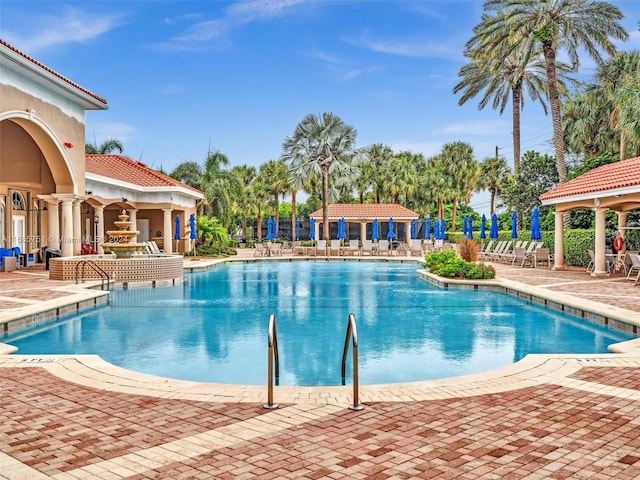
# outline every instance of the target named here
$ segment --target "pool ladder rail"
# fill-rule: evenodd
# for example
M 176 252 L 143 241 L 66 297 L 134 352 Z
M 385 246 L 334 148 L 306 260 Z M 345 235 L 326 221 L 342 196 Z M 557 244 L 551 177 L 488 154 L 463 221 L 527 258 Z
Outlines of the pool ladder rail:
M 106 281 L 107 292 L 110 288 L 110 278 L 107 272 L 99 266 L 96 262 L 89 260 L 83 260 L 75 264 L 75 284 L 77 284 L 81 281 L 83 284 L 86 278 L 85 275 L 85 267 L 88 266 L 100 277 L 101 281 L 101 290 L 104 290 L 105 282 Z
M 359 402 L 358 369 L 358 340 L 355 316 L 349 313 L 347 323 L 347 328 L 342 359 L 342 385 L 346 385 L 346 362 L 350 340 L 352 341 L 353 349 L 353 404 L 349 405 L 349 409 L 356 411 L 363 410 L 364 406 Z M 279 362 L 277 340 L 277 327 L 275 314 L 271 314 L 269 318 L 268 335 L 268 353 L 267 403 L 263 404 L 263 408 L 268 409 L 274 409 L 278 408 L 278 404 L 273 402 L 273 392 L 274 382 L 277 386 L 279 382 Z

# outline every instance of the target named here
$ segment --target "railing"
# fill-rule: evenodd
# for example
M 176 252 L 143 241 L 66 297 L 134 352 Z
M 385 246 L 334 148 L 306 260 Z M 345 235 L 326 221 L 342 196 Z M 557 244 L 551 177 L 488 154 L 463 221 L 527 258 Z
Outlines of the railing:
M 277 338 L 276 318 L 274 314 L 271 314 L 269 319 L 268 334 L 268 365 L 267 394 L 268 396 L 267 403 L 262 406 L 266 409 L 274 409 L 278 407 L 278 404 L 273 402 L 274 368 L 275 370 L 275 384 L 278 384 L 279 378 L 279 366 Z
M 352 340 L 353 348 L 353 404 L 349 405 L 349 409 L 358 411 L 363 409 L 364 407 L 359 401 L 358 374 L 358 340 L 355 316 L 349 313 L 348 317 L 347 328 L 342 359 L 342 384 L 346 385 L 346 361 L 349 345 L 349 341 Z
M 106 279 L 107 285 L 107 291 L 110 287 L 110 279 L 108 274 L 97 264 L 93 261 L 89 260 L 82 260 L 75 265 L 75 283 L 78 284 L 80 279 L 84 284 L 85 278 L 85 267 L 88 265 L 95 272 L 100 276 L 101 280 L 101 289 L 104 290 L 104 284 Z M 80 271 L 80 267 L 82 267 L 81 275 L 79 275 Z

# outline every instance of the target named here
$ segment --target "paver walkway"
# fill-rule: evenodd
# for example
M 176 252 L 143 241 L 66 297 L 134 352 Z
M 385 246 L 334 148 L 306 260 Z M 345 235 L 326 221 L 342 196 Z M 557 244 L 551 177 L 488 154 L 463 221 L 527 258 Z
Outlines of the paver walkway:
M 362 388 L 361 399 L 366 407 L 361 411 L 348 410 L 349 387 L 303 389 L 276 387 L 277 410 L 263 410 L 264 391 L 249 387 L 212 385 L 170 381 L 125 371 L 99 362 L 93 358 L 0 356 L 0 479 L 241 479 L 245 478 L 368 479 L 440 478 L 445 479 L 640 479 L 640 355 L 626 355 L 532 356 L 502 371 L 447 380 Z M 566 293 L 619 309 L 621 300 L 636 312 L 634 283 L 613 278 L 593 279 L 583 272 L 556 272 L 499 266 L 499 276 L 537 288 Z M 46 291 L 60 292 L 44 280 L 31 285 L 43 294 L 28 294 L 27 282 L 13 290 L 22 303 L 46 299 Z M 14 281 L 0 275 L 0 295 L 7 296 L 2 281 Z

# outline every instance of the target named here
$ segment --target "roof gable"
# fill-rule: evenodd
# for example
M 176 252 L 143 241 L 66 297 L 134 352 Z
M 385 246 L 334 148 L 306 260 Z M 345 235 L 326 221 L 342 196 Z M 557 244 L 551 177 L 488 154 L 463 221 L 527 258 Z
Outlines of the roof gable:
M 172 178 L 147 166 L 147 165 L 139 161 L 135 161 L 121 155 L 87 154 L 85 158 L 86 172 L 97 175 L 144 187 L 170 187 L 183 188 L 191 191 L 199 196 L 204 195 L 201 191 Z
M 627 189 L 631 187 L 637 187 L 640 192 L 640 157 L 633 158 L 598 167 L 583 174 L 540 195 L 540 200 L 544 203 L 557 203 L 552 200 L 582 196 L 596 196 L 600 193 L 609 193 L 616 190 Z
M 400 205 L 394 204 L 330 204 L 328 207 L 328 215 L 329 219 L 345 218 L 345 220 L 356 220 L 371 219 L 375 218 L 384 219 L 391 217 L 395 219 L 419 219 L 418 214 Z M 310 218 L 322 219 L 323 215 L 322 208 L 310 214 Z

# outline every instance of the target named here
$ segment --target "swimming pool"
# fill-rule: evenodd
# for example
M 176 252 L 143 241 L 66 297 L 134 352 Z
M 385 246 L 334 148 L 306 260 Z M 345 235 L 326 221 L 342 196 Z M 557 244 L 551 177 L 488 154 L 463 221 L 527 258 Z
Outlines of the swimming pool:
M 2 341 L 18 346 L 20 354 L 97 354 L 109 362 L 133 370 L 179 379 L 211 382 L 265 385 L 266 379 L 268 317 L 273 312 L 277 317 L 280 358 L 280 385 L 337 385 L 341 383 L 341 359 L 348 313 L 354 313 L 358 324 L 360 384 L 371 384 L 412 381 L 471 374 L 508 365 L 530 353 L 607 353 L 607 345 L 634 337 L 497 292 L 440 289 L 417 277 L 415 264 L 364 262 L 304 262 L 234 263 L 207 272 L 188 275 L 184 286 L 114 290 L 110 305 L 60 319 L 54 323 L 5 336 Z

